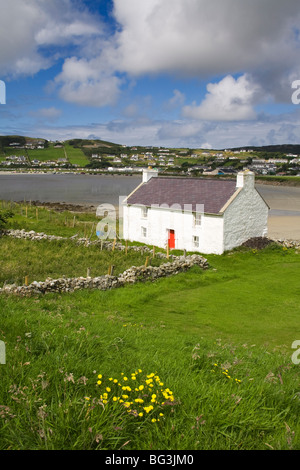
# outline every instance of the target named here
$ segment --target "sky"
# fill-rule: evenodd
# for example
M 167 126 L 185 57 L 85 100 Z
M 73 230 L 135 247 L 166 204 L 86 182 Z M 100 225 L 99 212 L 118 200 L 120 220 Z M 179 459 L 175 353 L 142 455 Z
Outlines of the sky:
M 300 0 L 33 0 L 0 0 L 0 79 L 6 86 L 5 100 L 0 96 L 0 135 L 20 135 L 56 140 L 79 138 L 100 139 L 125 145 L 132 145 L 219 149 L 239 147 L 300 143 Z

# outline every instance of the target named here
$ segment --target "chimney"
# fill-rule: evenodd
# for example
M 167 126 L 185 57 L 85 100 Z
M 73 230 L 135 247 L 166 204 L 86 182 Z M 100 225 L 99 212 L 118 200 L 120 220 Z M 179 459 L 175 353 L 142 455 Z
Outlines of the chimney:
M 158 170 L 154 169 L 153 170 L 150 166 L 148 169 L 144 169 L 143 172 L 143 177 L 142 182 L 145 183 L 149 181 L 152 177 L 157 177 L 158 175 Z
M 254 188 L 255 182 L 255 174 L 249 170 L 244 170 L 246 171 L 242 171 L 237 174 L 236 187 L 239 188 L 245 187 L 250 188 Z

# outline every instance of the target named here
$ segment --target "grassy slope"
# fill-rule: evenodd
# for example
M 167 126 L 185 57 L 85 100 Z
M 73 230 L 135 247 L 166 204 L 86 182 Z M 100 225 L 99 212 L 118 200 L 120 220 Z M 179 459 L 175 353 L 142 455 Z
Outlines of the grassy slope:
M 55 295 L 25 299 L 0 296 L 1 327 L 0 338 L 6 342 L 7 364 L 0 366 L 1 378 L 0 401 L 1 409 L 0 448 L 27 449 L 120 449 L 194 449 L 300 449 L 299 408 L 299 366 L 291 362 L 291 343 L 299 337 L 299 255 L 293 251 L 270 247 L 260 252 L 235 252 L 221 256 L 208 256 L 212 268 L 205 272 L 195 268 L 187 273 L 158 281 L 105 292 L 80 291 L 73 294 Z M 145 412 L 143 417 L 134 417 L 121 404 L 113 402 L 111 394 L 116 394 L 109 377 L 123 380 L 122 372 L 128 376 L 139 368 L 146 373 L 157 372 L 165 386 L 172 390 L 176 402 L 161 406 L 160 399 L 149 415 Z M 112 389 L 110 398 L 104 410 L 99 398 L 108 384 Z M 165 413 L 159 422 L 150 422 L 159 412 Z M 143 394 L 145 401 L 149 401 L 153 390 Z M 97 376 L 103 374 L 103 383 L 97 387 Z
M 82 167 L 86 166 L 89 162 L 89 159 L 86 157 L 81 149 L 72 147 L 71 145 L 66 144 L 64 145 L 68 159 L 71 164 L 76 164 Z

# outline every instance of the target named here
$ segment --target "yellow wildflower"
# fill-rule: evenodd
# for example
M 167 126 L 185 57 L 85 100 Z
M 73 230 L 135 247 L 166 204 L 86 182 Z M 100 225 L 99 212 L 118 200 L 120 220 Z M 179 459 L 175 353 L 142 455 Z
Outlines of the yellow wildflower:
M 153 411 L 153 407 L 154 406 L 150 405 L 146 407 L 144 407 L 144 410 L 147 412 L 145 413 L 149 413 L 152 409 Z

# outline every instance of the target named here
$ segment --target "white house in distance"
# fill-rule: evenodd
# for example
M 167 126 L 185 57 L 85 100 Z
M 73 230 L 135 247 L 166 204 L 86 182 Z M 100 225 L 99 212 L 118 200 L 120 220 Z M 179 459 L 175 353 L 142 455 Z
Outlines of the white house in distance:
M 237 174 L 236 180 L 222 180 L 202 178 L 158 176 L 158 171 L 150 168 L 143 171 L 143 182 L 123 201 L 123 239 L 131 241 L 136 241 L 155 246 L 166 248 L 200 252 L 204 254 L 219 254 L 238 246 L 249 239 L 255 237 L 262 237 L 267 235 L 267 227 L 269 207 L 255 188 L 255 174 L 247 170 Z

